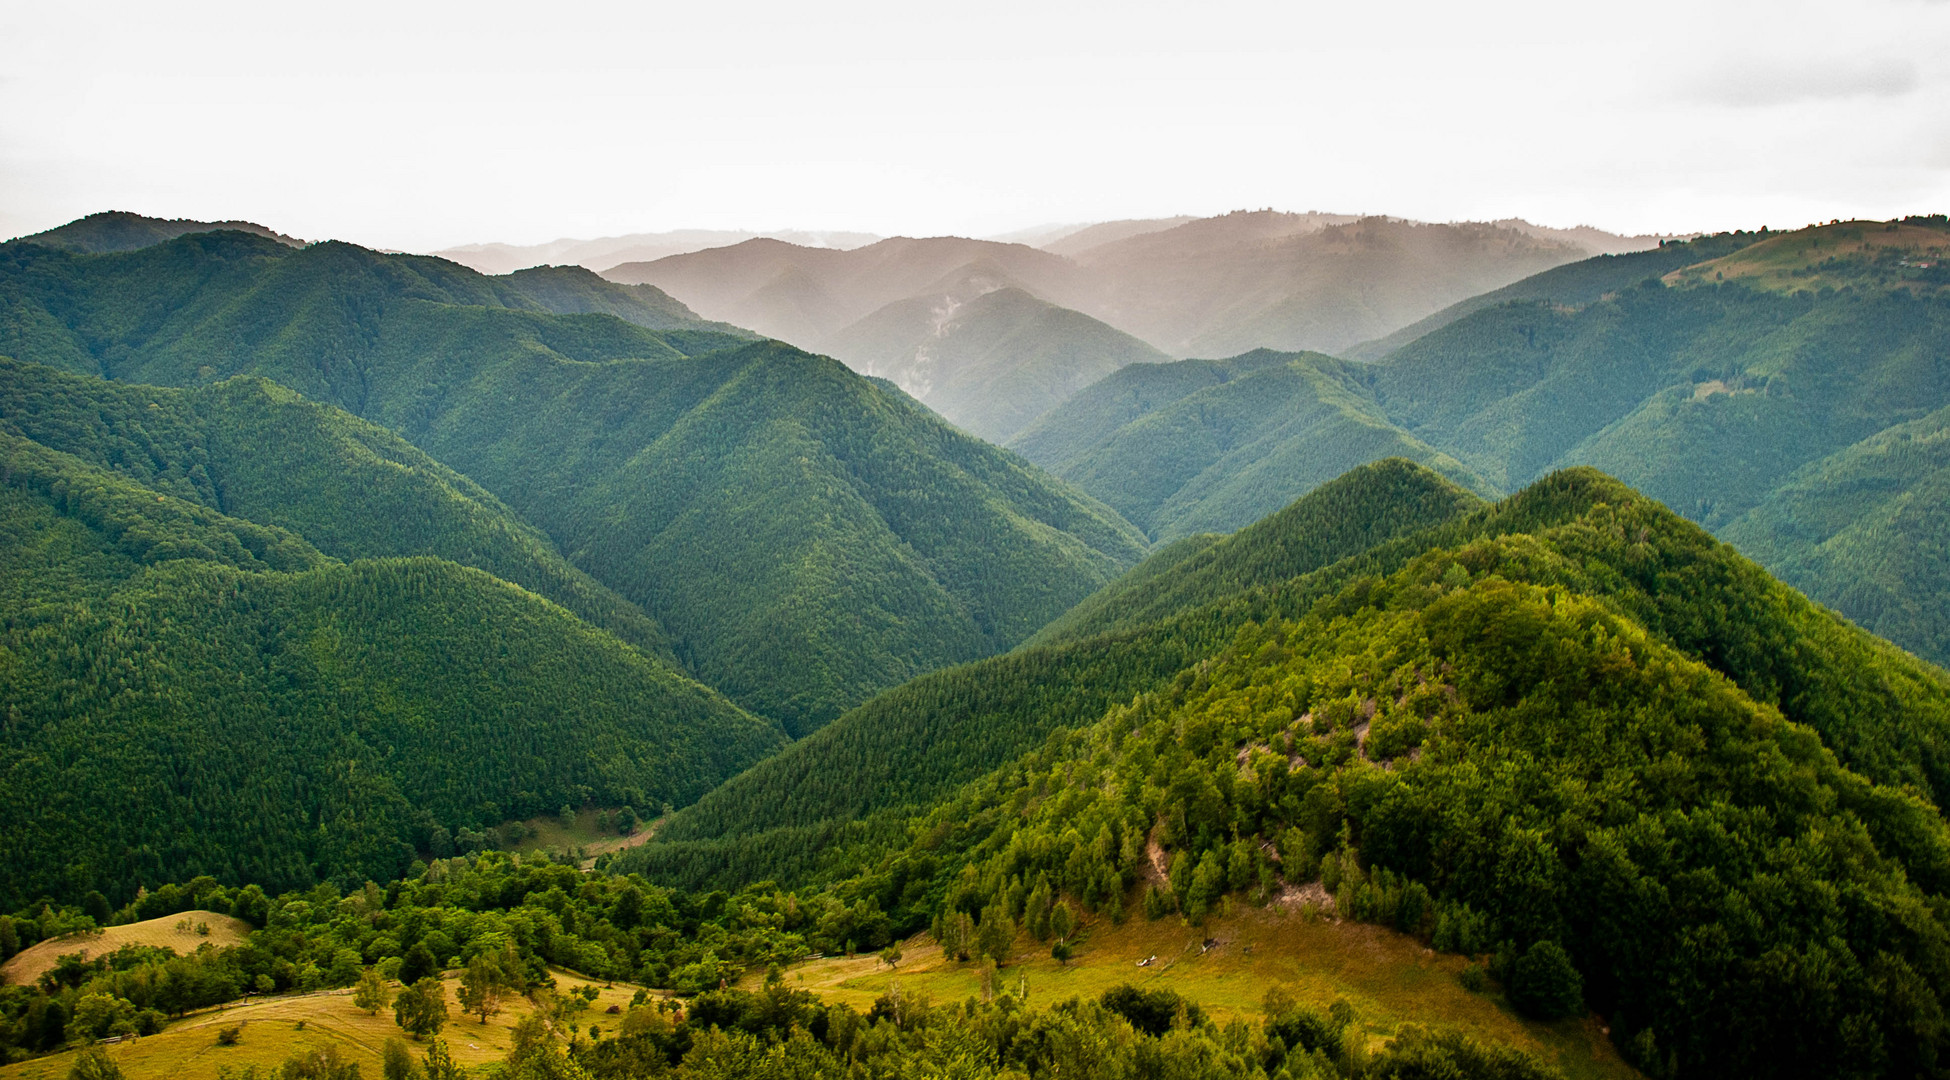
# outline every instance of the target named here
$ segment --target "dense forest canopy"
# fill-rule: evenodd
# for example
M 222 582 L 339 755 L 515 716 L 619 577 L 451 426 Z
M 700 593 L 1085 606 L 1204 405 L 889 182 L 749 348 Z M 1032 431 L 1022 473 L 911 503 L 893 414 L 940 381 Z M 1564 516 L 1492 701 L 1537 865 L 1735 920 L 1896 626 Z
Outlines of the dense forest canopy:
M 1512 491 L 1565 466 L 1597 466 L 1739 545 L 1782 577 L 1873 630 L 1940 663 L 1947 660 L 1944 570 L 1928 554 L 1940 549 L 1944 526 L 1929 494 L 1944 482 L 1928 453 L 1930 419 L 1950 403 L 1950 277 L 1944 276 L 1950 231 L 1941 218 L 1838 223 L 1787 233 L 1731 233 L 1573 263 L 1480 296 L 1351 353 L 1364 363 L 1256 352 L 1221 361 L 1197 360 L 1121 369 L 1047 413 L 1011 442 L 1021 453 L 1107 502 L 1159 541 L 1242 527 L 1341 470 L 1384 455 L 1408 456 L 1485 496 Z
M 1714 237 L 1567 266 L 1465 303 L 1354 360 L 1298 352 L 1123 367 L 1026 428 L 1014 455 L 955 428 L 885 380 L 697 316 L 662 292 L 556 266 L 490 278 L 441 260 L 114 214 L 0 247 L 0 821 L 0 954 L 41 965 L 0 992 L 0 1062 L 73 1051 L 74 1080 L 119 1080 L 100 1038 L 185 1035 L 184 1015 L 258 994 L 336 990 L 415 1037 L 383 1051 L 385 1080 L 458 1080 L 441 1028 L 449 981 L 469 1013 L 518 1012 L 498 1075 L 515 1080 L 620 1080 L 650 1076 L 1550 1078 L 1557 1067 L 1474 1026 L 1368 1022 L 1376 1003 L 1296 999 L 1286 986 L 1224 1007 L 1177 993 L 1141 958 L 1106 989 L 1045 1002 L 997 969 L 1069 963 L 1093 935 L 1158 925 L 1217 940 L 1228 919 L 1311 920 L 1383 936 L 1534 1028 L 1588 1026 L 1645 1076 L 1942 1076 L 1950 1059 L 1950 673 L 1870 632 L 1942 657 L 1948 379 L 1941 218 Z M 149 943 L 48 955 L 99 930 L 176 917 L 226 922 L 222 939 L 182 954 Z M 907 948 L 980 982 L 980 998 L 934 1002 L 891 979 Z M 973 350 L 967 392 L 1021 423 L 1002 390 L 1051 375 Z M 868 1009 L 787 970 L 814 960 L 891 973 Z M 507 851 L 546 818 L 565 836 L 593 817 L 615 850 Z M 358 1080 L 355 1063 L 301 1051 L 279 1080 Z M 613 1021 L 576 1023 L 603 990 L 563 979 L 640 985 Z M 983 294 L 1032 323 L 1064 315 L 1000 288 Z M 1361 222 L 1308 241 L 1364 248 L 1390 231 Z M 1195 241 L 1211 231 L 1138 233 L 1127 250 Z M 907 240 L 872 256 L 944 254 Z
M 381 426 L 473 482 L 546 534 L 573 566 L 657 625 L 690 673 L 801 735 L 874 693 L 927 670 L 1009 648 L 1141 557 L 1143 537 L 1099 503 L 944 423 L 898 391 L 855 375 L 835 362 L 693 321 L 655 330 L 600 313 L 630 289 L 575 271 L 527 272 L 494 279 L 438 259 L 385 255 L 337 242 L 297 250 L 247 234 L 210 231 L 123 253 L 84 256 L 18 242 L 0 248 L 0 353 L 86 376 L 207 390 L 228 377 L 253 375 Z

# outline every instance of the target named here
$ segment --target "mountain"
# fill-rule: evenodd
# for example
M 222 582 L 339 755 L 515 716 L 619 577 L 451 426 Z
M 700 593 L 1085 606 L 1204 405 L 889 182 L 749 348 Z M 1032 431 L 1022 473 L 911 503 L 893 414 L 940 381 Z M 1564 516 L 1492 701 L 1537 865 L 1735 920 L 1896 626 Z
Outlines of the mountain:
M 552 570 L 538 536 L 512 535 L 488 500 L 440 517 L 439 503 L 457 498 L 451 475 L 368 493 L 361 481 L 429 463 L 402 446 L 382 466 L 341 441 L 336 458 L 286 470 L 320 435 L 302 430 L 269 461 L 239 462 L 225 450 L 234 437 L 278 444 L 233 397 L 253 397 L 302 429 L 306 407 L 258 384 L 226 383 L 193 397 L 141 388 L 86 389 L 10 364 L 0 454 L 0 717 L 0 810 L 13 823 L 0 838 L 0 907 L 15 908 L 40 895 L 98 890 L 116 897 L 203 874 L 280 889 L 390 877 L 452 833 L 581 803 L 684 804 L 785 741 L 778 723 L 752 717 L 675 669 L 528 590 L 454 562 L 428 556 L 337 561 L 290 527 L 229 516 L 209 504 L 232 499 L 263 518 L 311 527 L 331 546 L 397 547 L 416 528 L 434 549 L 485 540 L 486 554 L 520 568 Z M 384 453 L 387 439 L 344 417 L 337 434 Z M 391 522 L 374 515 L 425 510 L 428 518 Z M 275 490 L 261 489 L 253 468 L 276 474 Z M 68 454 L 21 431 L 85 451 Z M 346 462 L 361 470 L 347 479 L 330 471 Z
M 608 275 L 618 281 L 653 281 L 701 309 L 840 360 L 861 373 L 889 379 L 955 423 L 994 442 L 1002 441 L 1082 387 L 1124 365 L 1168 359 L 1145 343 L 1051 299 L 1075 292 L 1075 267 L 1066 260 L 1022 245 L 944 238 L 916 240 L 897 238 L 850 251 L 810 250 L 764 240 L 653 263 L 615 267 Z
M 1485 494 L 1519 488 L 1557 469 L 1586 463 L 1610 472 L 1711 529 L 1724 531 L 1754 512 L 1737 534 L 1742 546 L 1822 601 L 1940 662 L 1950 606 L 1931 586 L 1898 600 L 1863 583 L 1932 544 L 1932 528 L 1906 515 L 1907 540 L 1885 528 L 1875 545 L 1840 542 L 1832 550 L 1866 560 L 1860 570 L 1813 573 L 1790 507 L 1821 497 L 1797 472 L 1840 478 L 1859 464 L 1824 474 L 1816 463 L 1950 405 L 1950 358 L 1940 346 L 1950 331 L 1950 228 L 1938 217 L 1882 223 L 1838 223 L 1790 233 L 1720 235 L 1560 267 L 1433 317 L 1430 330 L 1369 364 L 1330 365 L 1320 358 L 1283 372 L 1267 354 L 1123 370 L 1084 390 L 1011 441 L 1014 449 L 1107 502 L 1156 539 L 1231 528 L 1305 491 L 1334 469 L 1404 453 Z M 1867 513 L 1878 503 L 1858 483 L 1836 503 Z M 1759 511 L 1778 489 L 1799 484 L 1769 511 Z
M 1945 614 L 1945 598 L 1950 596 L 1950 458 L 1950 407 L 1893 427 L 1799 469 L 1752 509 L 1719 530 L 1723 537 L 1789 582 L 1887 637 L 1940 662 L 1950 657 L 1950 621 Z
M 1490 967 L 1514 1006 L 1544 1017 L 1596 1013 L 1627 1058 L 1654 1076 L 1831 1075 L 1852 1069 L 1870 1040 L 1874 1073 L 1927 1072 L 1947 1039 L 1936 1018 L 1950 966 L 1944 899 L 1950 887 L 1950 830 L 1937 808 L 1950 788 L 1950 676 L 1830 615 L 1694 525 L 1591 469 L 1559 472 L 1497 505 L 1475 508 L 1439 479 L 1391 464 L 1334 492 L 1349 507 L 1403 493 L 1402 534 L 1348 535 L 1343 559 L 1278 525 L 1213 542 L 1198 557 L 1214 568 L 1237 542 L 1237 581 L 1214 572 L 1187 609 L 1164 597 L 1186 575 L 1146 573 L 1122 594 L 1138 622 L 1093 638 L 1034 648 L 904 686 L 759 766 L 675 818 L 661 838 L 615 864 L 725 883 L 778 874 L 829 877 L 834 893 L 876 905 L 896 927 L 928 920 L 943 941 L 1007 917 L 1035 930 L 1056 899 L 1101 919 L 1180 918 L 1196 926 L 1234 904 L 1303 903 L 1419 936 L 1436 950 L 1495 956 Z M 925 764 L 921 777 L 882 764 L 902 757 Z M 823 806 L 854 825 L 821 826 Z M 971 778 L 946 795 L 951 769 Z M 1326 515 L 1296 508 L 1292 525 Z
M 1619 255 L 1653 249 L 1669 241 L 1694 239 L 1698 234 L 1650 234 L 1624 235 L 1612 233 L 1587 225 L 1560 228 L 1537 225 L 1521 219 L 1511 218 L 1493 221 L 1488 224 L 1518 231 L 1535 237 L 1568 243 L 1580 248 L 1590 255 Z
M 842 252 L 761 240 L 613 268 L 605 275 L 618 282 L 654 284 L 699 312 L 836 358 L 865 373 L 887 376 L 949 418 L 991 439 L 1007 438 L 1093 380 L 1131 362 L 1157 359 L 1159 353 L 1221 355 L 1257 347 L 1336 350 L 1386 333 L 1465 298 L 1580 256 L 1578 242 L 1489 225 L 1424 225 L 1390 219 L 1264 211 L 1204 219 L 1181 218 L 1116 222 L 1023 235 L 1048 247 L 948 237 L 896 238 Z M 977 295 L 1002 289 L 1020 290 L 1007 315 L 969 304 Z M 954 317 L 967 346 L 943 345 L 937 326 Z M 993 385 L 996 371 L 1025 372 L 1010 388 Z M 1613 237 L 1611 246 L 1630 247 L 1639 240 Z
M 1187 224 L 1198 219 L 1189 215 L 1156 219 L 1138 219 L 1103 222 L 1067 230 L 1060 235 L 1041 239 L 1022 241 L 1056 254 L 1074 258 L 1098 246 Z
M 608 314 L 654 330 L 702 329 L 747 338 L 756 336 L 734 325 L 704 321 L 683 304 L 651 285 L 621 285 L 610 281 L 585 268 L 576 266 L 537 266 L 506 274 L 504 279 L 517 293 L 554 314 Z
M 671 658 L 667 636 L 644 612 L 569 564 L 545 535 L 471 480 L 453 471 L 390 432 L 265 380 L 243 376 L 191 390 L 116 384 L 0 357 L 0 430 L 151 489 L 231 518 L 300 535 L 327 557 L 348 560 L 429 555 L 478 569 L 556 602 L 588 622 L 651 654 Z
M 1210 218 L 1096 247 L 1076 257 L 1098 287 L 1081 309 L 1178 356 L 1224 356 L 1259 348 L 1332 352 L 1375 338 L 1466 298 L 1584 256 L 1580 247 L 1489 225 L 1431 225 L 1388 219 L 1259 211 Z
M 1606 295 L 1731 252 L 1761 239 L 1763 234 L 1737 232 L 1696 238 L 1688 242 L 1675 242 L 1647 250 L 1623 253 L 1607 253 L 1535 274 L 1507 286 L 1471 297 L 1382 337 L 1338 352 L 1344 358 L 1367 361 L 1379 360 L 1410 343 L 1475 312 L 1515 301 L 1537 301 L 1559 306 L 1582 307 L 1596 302 Z
M 1950 232 L 1936 219 L 1843 223 L 1762 238 L 1697 262 L 1574 311 L 1524 303 L 1485 309 L 1399 349 L 1376 369 L 1375 395 L 1396 421 L 1471 465 L 1494 484 L 1514 484 L 1569 463 L 1589 463 L 1607 469 L 1711 528 L 1725 531 L 1752 512 L 1737 534 L 1745 546 L 1825 602 L 1937 660 L 1950 659 L 1940 646 L 1950 615 L 1940 593 L 1910 593 L 1908 615 L 1846 579 L 1872 573 L 1874 563 L 1928 547 L 1927 527 L 1902 541 L 1885 531 L 1878 554 L 1843 543 L 1834 552 L 1857 551 L 1871 563 L 1824 580 L 1784 561 L 1808 526 L 1783 511 L 1812 497 L 1850 502 L 1849 488 L 1814 497 L 1808 477 L 1824 475 L 1841 484 L 1851 465 L 1825 475 L 1818 462 L 1950 405 L 1950 359 L 1940 346 L 1950 328 L 1950 300 L 1938 259 L 1950 244 Z
M 821 348 L 830 335 L 892 303 L 921 295 L 976 264 L 1051 302 L 1062 304 L 1076 270 L 1066 259 L 1022 245 L 946 237 L 917 239 L 896 237 L 851 250 L 807 248 L 765 238 L 651 262 L 617 265 L 603 275 L 622 284 L 654 284 L 700 312 L 809 349 Z
M 1236 572 L 1175 574 L 1172 548 L 1157 553 L 1029 644 L 1012 652 L 923 676 L 879 695 L 813 735 L 723 785 L 693 809 L 681 811 L 646 845 L 616 864 L 690 887 L 719 887 L 767 877 L 793 881 L 827 871 L 863 838 L 905 835 L 905 819 L 1034 747 L 1056 730 L 1084 725 L 1224 646 L 1246 614 L 1228 611 L 1191 612 L 1355 556 L 1378 541 L 1406 536 L 1456 517 L 1477 503 L 1444 479 L 1407 462 L 1387 462 L 1356 470 L 1239 537 L 1212 542 L 1213 550 L 1243 553 L 1221 562 Z M 1161 588 L 1170 600 L 1152 599 Z
M 950 291 L 893 302 L 829 337 L 825 349 L 860 373 L 886 378 L 964 429 L 998 444 L 1087 385 L 1128 365 L 1168 361 L 1163 353 L 1084 314 L 1051 304 L 979 270 L 955 282 Z
M 486 274 L 501 275 L 528 268 L 558 264 L 572 265 L 599 272 L 623 263 L 649 261 L 710 248 L 727 246 L 762 237 L 813 247 L 852 248 L 876 242 L 880 237 L 865 233 L 800 231 L 755 232 L 740 230 L 678 230 L 665 232 L 631 234 L 587 240 L 564 238 L 535 246 L 488 243 L 463 245 L 430 253 Z
M 1352 469 L 1285 507 L 1232 534 L 1201 533 L 1162 547 L 1140 564 L 1039 631 L 1025 646 L 1049 645 L 1138 629 L 1254 588 L 1270 586 L 1377 547 L 1387 541 L 1459 519 L 1484 507 L 1483 500 L 1429 469 L 1403 458 L 1387 458 Z
M 110 211 L 93 214 L 50 230 L 17 238 L 10 242 L 35 244 L 85 254 L 126 251 L 151 246 L 186 234 L 217 231 L 240 231 L 270 239 L 291 247 L 303 247 L 303 242 L 254 223 L 242 221 L 205 222 L 186 219 L 158 219 L 121 211 Z
M 1020 453 L 1104 501 L 1155 539 L 1168 540 L 1199 532 L 1235 530 L 1279 508 L 1295 496 L 1365 462 L 1396 456 L 1422 462 L 1481 494 L 1496 491 L 1462 463 L 1391 423 L 1369 396 L 1364 367 L 1318 354 L 1261 351 L 1222 361 L 1191 361 L 1123 369 L 1081 392 L 1040 419 L 1010 445 Z
M 1040 251 L 1025 246 L 949 237 L 889 240 L 848 251 L 803 248 L 766 239 L 644 263 L 618 265 L 604 275 L 622 283 L 653 283 L 708 317 L 730 322 L 809 348 L 825 348 L 830 334 L 888 304 L 927 293 L 935 283 L 981 260 L 1042 300 L 1079 311 L 1175 355 L 1224 355 L 1257 347 L 1334 351 L 1387 333 L 1453 303 L 1584 255 L 1579 244 L 1492 225 L 1428 225 L 1385 218 L 1242 211 L 1216 218 L 1107 223 L 1079 231 Z
M 901 394 L 791 347 L 698 329 L 652 330 L 606 315 L 556 315 L 540 310 L 517 279 L 486 277 L 436 258 L 382 255 L 340 243 L 293 250 L 244 234 L 211 232 L 124 254 L 83 256 L 21 246 L 0 269 L 0 353 L 122 381 L 200 387 L 238 374 L 260 376 L 389 429 L 488 492 L 545 533 L 574 566 L 654 619 L 691 673 L 800 735 L 877 691 L 927 670 L 1010 647 L 1137 560 L 1145 542 L 1109 510 L 1014 458 L 958 432 Z

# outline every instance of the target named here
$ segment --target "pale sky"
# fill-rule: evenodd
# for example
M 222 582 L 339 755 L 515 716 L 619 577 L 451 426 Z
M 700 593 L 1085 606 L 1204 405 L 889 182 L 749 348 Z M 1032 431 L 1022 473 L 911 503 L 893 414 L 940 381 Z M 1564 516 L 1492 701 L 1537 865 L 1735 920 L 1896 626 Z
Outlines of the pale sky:
M 890 234 L 989 234 L 1045 223 L 1263 208 L 1385 213 L 1436 221 L 1520 216 L 1552 226 L 1588 223 L 1618 231 L 1693 231 L 1950 210 L 1950 1 L 1641 0 L 1628 6 L 1530 2 L 991 2 L 470 2 L 181 3 L 0 0 L 0 237 L 32 232 L 104 208 L 175 217 L 250 219 L 294 235 L 418 251 L 489 239 L 523 243 L 676 228 L 848 229 Z

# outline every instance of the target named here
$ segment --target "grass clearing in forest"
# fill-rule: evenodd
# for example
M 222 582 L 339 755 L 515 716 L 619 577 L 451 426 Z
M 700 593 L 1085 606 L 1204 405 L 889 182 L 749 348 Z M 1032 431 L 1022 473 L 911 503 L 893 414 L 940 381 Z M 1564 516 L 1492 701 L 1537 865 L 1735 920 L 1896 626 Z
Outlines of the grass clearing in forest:
M 1266 990 L 1280 985 L 1301 1002 L 1323 1008 L 1340 999 L 1354 1007 L 1357 1025 L 1377 1047 L 1406 1023 L 1462 1030 L 1481 1040 L 1515 1045 L 1560 1068 L 1571 1080 L 1607 1080 L 1639 1076 L 1618 1055 L 1595 1016 L 1545 1024 L 1518 1016 L 1497 992 L 1472 993 L 1458 981 L 1465 959 L 1429 951 L 1419 940 L 1374 925 L 1314 917 L 1278 907 L 1262 909 L 1240 906 L 1201 929 L 1172 918 L 1148 921 L 1136 915 L 1120 926 L 1097 920 L 1078 933 L 1075 955 L 1066 965 L 1051 959 L 1048 946 L 1019 936 L 1016 958 L 997 973 L 998 988 L 1013 993 L 1025 985 L 1031 1006 L 1046 1007 L 1072 997 L 1092 999 L 1119 983 L 1174 991 L 1197 1003 L 1219 1024 L 1235 1017 L 1257 1022 Z M 788 984 L 864 1010 L 896 984 L 904 994 L 920 994 L 941 1005 L 981 994 L 979 964 L 949 962 L 924 934 L 903 945 L 904 958 L 894 971 L 871 955 L 826 958 L 796 965 L 785 974 Z M 741 985 L 757 989 L 763 974 L 753 974 Z M 1207 937 L 1219 941 L 1210 951 L 1201 951 Z M 1157 960 L 1144 968 L 1136 964 L 1153 955 Z
M 59 956 L 79 952 L 88 958 L 98 958 L 130 944 L 170 948 L 180 955 L 190 954 L 205 944 L 220 947 L 244 944 L 252 928 L 246 921 L 213 911 L 195 910 L 89 932 L 65 935 L 34 944 L 0 965 L 0 985 L 29 985 L 56 965 Z M 199 927 L 208 927 L 208 934 L 199 933 Z
M 372 1016 L 353 1005 L 351 987 L 314 993 L 255 998 L 190 1014 L 159 1033 L 104 1047 L 127 1080 L 213 1080 L 221 1066 L 240 1070 L 251 1063 L 273 1071 L 290 1056 L 333 1045 L 347 1062 L 357 1064 L 363 1077 L 382 1076 L 382 1048 L 389 1037 L 405 1038 L 416 1060 L 425 1053 L 427 1042 L 413 1040 L 396 1025 L 391 1005 Z M 458 1012 L 459 973 L 456 969 L 445 977 L 450 1018 L 439 1034 L 460 1066 L 472 1068 L 501 1061 L 510 1050 L 512 1028 L 535 1005 L 519 995 L 503 997 L 503 1010 L 482 1024 L 479 1017 Z M 595 1003 L 574 1018 L 574 1025 L 585 1035 L 592 1024 L 613 1035 L 622 1016 L 604 1012 L 611 1004 L 627 1011 L 637 985 L 596 981 L 552 968 L 560 994 L 591 983 L 600 989 Z M 70 1050 L 0 1068 L 0 1080 L 65 1080 L 80 1051 Z M 235 1046 L 218 1046 L 218 1032 L 239 1025 L 242 1035 Z
M 615 808 L 586 807 L 574 814 L 573 824 L 567 823 L 556 814 L 529 819 L 522 823 L 526 831 L 525 838 L 512 849 L 519 853 L 567 853 L 580 848 L 584 857 L 581 865 L 586 869 L 592 867 L 597 856 L 641 845 L 652 838 L 668 816 L 640 819 L 633 833 L 625 836 L 617 832 L 613 823 L 608 830 L 599 828 L 599 814 L 614 814 Z

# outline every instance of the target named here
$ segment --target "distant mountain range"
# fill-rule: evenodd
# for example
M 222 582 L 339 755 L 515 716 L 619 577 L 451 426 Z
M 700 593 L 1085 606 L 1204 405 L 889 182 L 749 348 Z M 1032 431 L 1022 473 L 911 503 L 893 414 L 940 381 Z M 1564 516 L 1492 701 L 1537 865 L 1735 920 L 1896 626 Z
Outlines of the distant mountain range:
M 1004 440 L 1101 373 L 1162 355 L 1219 355 L 1254 347 L 1334 351 L 1386 333 L 1468 297 L 1600 251 L 1657 245 L 1658 239 L 1618 237 L 1593 230 L 1549 230 L 1516 221 L 1494 225 L 1426 225 L 1395 219 L 1258 211 L 1205 219 L 1174 218 L 1031 230 L 1019 235 L 1042 245 L 951 237 L 890 239 L 852 249 L 816 248 L 765 239 L 609 268 L 604 275 L 619 282 L 656 285 L 700 312 L 837 358 L 864 372 L 882 374 L 957 423 L 989 439 Z M 1007 289 L 1075 314 L 1059 320 L 1019 304 L 968 305 L 981 292 Z M 947 333 L 1000 346 L 972 350 L 942 339 Z
M 1479 494 L 1513 491 L 1567 465 L 1597 465 L 1735 543 L 1787 580 L 1879 633 L 1942 663 L 1950 655 L 1950 519 L 1938 494 L 1950 480 L 1942 450 L 1950 411 L 1950 227 L 1939 217 L 1891 222 L 1846 222 L 1788 233 L 1733 233 L 1566 265 L 1461 303 L 1355 352 L 1376 358 L 1365 365 L 1312 354 L 1246 353 L 1227 361 L 1189 361 L 1117 371 L 1038 419 L 1010 445 L 1097 496 L 1160 541 L 1241 527 L 1359 461 L 1397 455 L 1424 463 Z
M 882 238 L 872 234 L 854 232 L 789 230 L 760 232 L 737 230 L 679 230 L 663 232 L 630 234 L 587 240 L 563 238 L 545 244 L 515 245 L 500 243 L 469 244 L 430 253 L 487 274 L 503 274 L 536 266 L 566 264 L 602 271 L 626 262 L 649 261 L 710 248 L 730 245 L 756 238 L 770 238 L 810 247 L 845 249 L 867 245 Z

